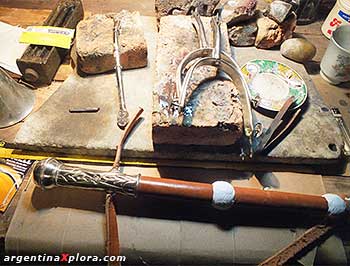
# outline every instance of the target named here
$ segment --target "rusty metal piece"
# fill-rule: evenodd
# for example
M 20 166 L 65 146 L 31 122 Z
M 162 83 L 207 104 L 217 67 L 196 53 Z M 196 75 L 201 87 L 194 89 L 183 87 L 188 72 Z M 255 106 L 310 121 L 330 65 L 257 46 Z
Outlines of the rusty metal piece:
M 280 125 L 283 120 L 283 118 L 289 109 L 292 105 L 294 101 L 294 96 L 290 96 L 286 101 L 271 123 L 268 129 L 262 134 L 260 138 L 256 138 L 255 140 L 257 144 L 254 148 L 254 152 L 257 153 L 263 151 L 267 146 L 267 145 L 271 143 L 271 138 Z
M 309 229 L 298 238 L 292 243 L 258 265 L 261 266 L 280 266 L 284 265 L 289 261 L 294 258 L 301 255 L 304 252 L 311 249 L 317 245 L 321 241 L 326 239 L 335 229 L 335 225 L 326 225 L 320 224 L 316 225 Z
M 295 112 L 289 120 L 287 124 L 279 131 L 277 135 L 266 144 L 264 148 L 266 150 L 270 148 L 270 146 L 272 146 L 291 126 L 294 122 L 301 112 L 301 110 L 300 108 L 295 111 Z
M 17 64 L 23 76 L 23 79 L 29 83 L 38 85 L 45 84 L 50 84 L 61 63 L 68 53 L 69 50 L 66 49 L 48 46 L 33 45 L 29 45 L 20 59 L 17 59 Z M 83 19 L 83 7 L 80 0 L 60 0 L 43 24 L 45 26 L 53 26 L 74 29 L 80 20 Z

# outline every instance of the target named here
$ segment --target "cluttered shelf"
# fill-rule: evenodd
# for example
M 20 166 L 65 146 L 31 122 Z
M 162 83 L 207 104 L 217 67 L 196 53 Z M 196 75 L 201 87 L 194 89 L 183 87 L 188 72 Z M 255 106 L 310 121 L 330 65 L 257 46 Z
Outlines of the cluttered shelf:
M 158 42 L 166 43 L 178 33 L 185 42 L 168 47 L 156 52 L 156 42 L 157 22 L 155 18 L 154 1 L 118 1 L 118 8 L 115 7 L 116 1 L 84 1 L 85 19 L 87 15 L 111 12 L 118 12 L 124 9 L 131 11 L 138 11 L 144 16 L 138 17 L 133 14 L 133 25 L 142 25 L 146 31 L 141 33 L 136 29 L 132 29 L 135 35 L 144 35 L 144 40 L 135 38 L 131 41 L 140 41 L 138 48 L 148 50 L 145 64 L 140 52 L 136 61 L 130 61 L 140 67 L 149 64 L 146 68 L 123 71 L 124 84 L 127 89 L 125 95 L 128 104 L 137 102 L 137 106 L 128 105 L 130 115 L 136 113 L 139 105 L 145 109 L 146 120 L 138 127 L 132 140 L 126 143 L 124 153 L 124 164 L 129 165 L 126 169 L 129 173 L 140 171 L 145 175 L 177 178 L 186 180 L 185 176 L 190 172 L 192 181 L 196 180 L 201 182 L 214 181 L 218 178 L 236 179 L 240 174 L 230 171 L 242 163 L 238 161 L 239 156 L 234 154 L 238 158 L 231 160 L 232 154 L 226 151 L 222 154 L 215 152 L 212 156 L 203 149 L 188 156 L 189 150 L 185 148 L 177 155 L 175 147 L 179 141 L 183 142 L 187 140 L 179 138 L 176 131 L 170 134 L 165 132 L 172 129 L 163 127 L 162 123 L 156 124 L 154 121 L 152 125 L 159 136 L 152 140 L 158 142 L 156 146 L 149 145 L 150 133 L 147 128 L 152 126 L 148 120 L 150 116 L 161 111 L 152 109 L 152 98 L 138 93 L 145 87 L 153 87 L 153 82 L 149 75 L 149 71 L 170 70 L 175 67 L 162 60 L 173 54 L 176 56 L 177 50 L 185 49 L 180 56 L 196 48 L 193 44 L 193 36 L 191 20 L 183 17 L 172 17 L 160 24 L 160 30 Z M 75 76 L 74 69 L 77 64 L 75 55 L 70 54 L 74 60 L 71 62 L 68 55 L 60 66 L 50 85 L 41 87 L 35 90 L 36 103 L 32 111 L 40 114 L 30 116 L 23 121 L 13 126 L 0 130 L 1 139 L 6 147 L 3 154 L 31 160 L 41 159 L 48 154 L 70 161 L 86 161 L 91 168 L 91 163 L 112 163 L 116 144 L 115 139 L 123 136 L 123 131 L 119 131 L 117 126 L 119 120 L 113 118 L 100 116 L 91 120 L 78 121 L 73 118 L 62 124 L 50 122 L 59 120 L 73 107 L 83 113 L 86 107 L 93 108 L 100 115 L 118 113 L 114 107 L 104 103 L 109 100 L 109 95 L 114 95 L 114 74 L 86 76 L 86 73 L 96 74 L 100 71 L 98 63 L 86 60 L 85 67 L 80 64 L 80 68 L 85 72 L 83 76 Z M 339 162 L 344 160 L 339 150 L 337 137 L 330 137 L 315 136 L 315 130 L 320 128 L 310 126 L 309 130 L 304 130 L 301 134 L 311 135 L 305 143 L 308 151 L 312 150 L 316 155 L 310 159 L 303 149 L 292 148 L 301 137 L 288 136 L 282 144 L 282 149 L 277 145 L 271 155 L 267 160 L 263 157 L 241 168 L 246 170 L 273 161 L 273 165 L 266 168 L 279 173 L 273 173 L 274 179 L 278 180 L 278 186 L 274 187 L 272 181 L 264 183 L 269 178 L 265 175 L 258 174 L 248 177 L 240 177 L 241 181 L 231 181 L 236 185 L 246 187 L 261 188 L 269 186 L 276 190 L 319 195 L 325 192 L 339 194 L 349 192 L 348 170 L 327 177 L 326 170 L 323 176 L 317 175 L 321 171 L 313 169 L 313 164 L 321 165 L 323 169 L 329 167 L 329 162 L 339 160 L 333 167 L 337 167 Z M 311 120 L 304 122 L 305 128 L 313 120 L 326 127 L 334 124 L 329 115 L 320 114 L 320 108 L 337 107 L 340 111 L 346 126 L 350 126 L 350 105 L 349 82 L 334 86 L 325 81 L 320 75 L 320 63 L 330 41 L 322 35 L 321 29 L 322 21 L 317 21 L 304 26 L 298 25 L 294 33 L 294 37 L 304 37 L 312 43 L 316 44 L 316 54 L 311 61 L 305 62 L 304 66 L 287 60 L 276 50 L 269 50 L 261 51 L 254 48 L 234 48 L 240 65 L 258 59 L 265 63 L 270 59 L 275 62 L 283 62 L 279 66 L 286 65 L 301 75 L 309 90 L 308 107 L 301 112 L 308 112 L 304 117 L 310 116 Z M 57 1 L 1 1 L 0 6 L 0 21 L 13 25 L 18 25 L 24 27 L 41 24 L 49 16 Z M 10 233 L 9 250 L 15 241 L 19 241 L 14 230 L 19 218 L 26 216 L 38 221 L 39 217 L 28 209 L 28 200 L 32 192 L 35 198 L 38 194 L 30 183 L 28 191 L 21 195 L 23 188 L 16 195 L 7 212 L 2 215 L 6 217 L 3 223 L 4 230 L 0 232 L 5 233 L 19 201 L 20 205 L 17 218 Z M 213 139 L 210 131 L 206 131 L 204 135 L 196 135 L 196 140 L 192 140 L 188 137 L 189 144 L 194 145 L 190 141 L 203 141 L 207 145 L 216 145 L 221 142 L 227 144 L 225 137 L 218 138 L 213 142 L 205 136 L 209 135 Z M 58 200 L 62 206 L 78 207 L 91 212 L 91 208 L 62 200 L 58 194 L 53 193 L 50 197 L 54 200 Z M 210 89 L 222 87 L 230 92 L 234 91 L 229 84 L 213 84 L 206 85 L 210 93 L 215 93 Z M 80 134 L 72 135 L 52 136 L 53 132 L 74 130 Z M 349 232 L 345 231 L 344 236 L 345 251 L 349 258 Z M 81 100 L 87 95 L 95 93 L 97 87 L 105 93 L 95 94 L 96 102 L 88 98 Z M 87 240 L 100 251 L 101 239 L 93 240 L 87 236 Z M 201 168 L 213 168 L 205 171 L 199 170 L 188 170 L 186 160 L 192 165 Z M 121 217 L 120 221 L 125 231 L 130 233 L 126 225 L 130 221 Z M 95 19 L 86 22 L 86 27 L 99 27 Z M 164 141 L 168 141 L 170 145 L 164 153 L 160 150 Z M 158 81 L 161 85 L 167 82 L 168 77 L 158 76 Z M 230 36 L 223 34 L 223 46 L 228 45 Z M 105 63 L 103 72 L 112 70 L 115 64 L 112 59 L 112 68 Z M 171 31 L 176 25 L 184 28 L 183 32 Z M 52 129 L 46 132 L 37 129 L 43 125 Z M 98 220 L 102 217 L 90 212 L 89 217 Z M 43 248 L 42 243 L 36 239 L 32 240 L 39 248 Z M 74 219 L 83 219 L 80 213 L 73 213 Z M 102 236 L 101 228 L 93 228 L 94 232 Z M 256 114 L 263 122 L 269 123 L 271 119 L 266 119 Z M 209 20 L 203 19 L 204 28 L 208 28 Z M 290 173 L 294 170 L 300 172 L 310 172 L 314 174 Z M 201 110 L 197 112 L 199 119 L 204 119 Z M 154 161 L 150 159 L 155 153 L 159 160 Z M 201 99 L 206 108 L 210 108 L 209 103 Z M 332 144 L 336 145 L 336 152 L 330 151 Z M 181 123 L 176 125 L 178 131 L 183 130 Z M 160 66 L 152 63 L 156 60 L 164 64 Z M 72 200 L 76 197 L 63 190 Z M 90 196 L 100 202 L 101 196 Z M 106 23 L 103 27 L 111 27 L 106 17 Z M 103 137 L 99 132 L 103 125 L 104 129 Z M 89 143 L 94 133 L 98 137 Z M 316 146 L 324 142 L 327 148 Z M 193 126 L 197 121 L 193 118 L 190 122 Z M 49 214 L 52 219 L 57 213 L 53 212 Z M 30 152 L 20 153 L 28 147 Z M 299 165 L 306 161 L 305 169 Z M 126 41 L 128 37 L 121 36 L 122 41 Z M 174 58 L 174 62 L 179 63 L 180 58 Z M 93 126 L 86 130 L 86 123 Z M 173 164 L 173 160 L 181 162 L 177 165 Z M 331 134 L 334 129 L 330 128 L 327 134 Z M 113 56 L 113 50 L 109 55 L 106 51 L 106 56 Z M 43 198 L 47 197 L 47 193 L 41 193 Z M 165 85 L 162 92 L 168 93 Z M 26 234 L 28 229 L 24 228 L 22 233 Z M 174 156 L 166 157 L 170 153 L 174 153 Z M 170 167 L 176 165 L 177 171 Z M 168 136 L 175 133 L 175 138 Z M 157 95 L 166 98 L 168 95 Z M 319 109 L 312 110 L 314 105 Z M 104 143 L 95 140 L 103 139 Z M 284 168 L 292 171 L 279 170 Z M 65 210 L 61 215 L 66 216 Z M 100 118 L 102 124 L 97 123 Z M 148 223 L 140 220 L 144 225 Z M 200 227 L 193 227 L 195 231 Z M 262 255 L 272 253 L 268 251 Z M 87 33 L 82 32 L 80 37 Z M 52 239 L 58 236 L 51 235 Z M 148 44 L 145 48 L 144 41 Z M 139 83 L 143 78 L 143 84 Z M 163 164 L 163 167 L 155 167 Z M 88 150 L 86 145 L 89 141 Z M 126 64 L 124 60 L 120 63 Z M 202 162 L 197 164 L 196 160 Z M 38 200 L 39 205 L 43 203 Z M 214 168 L 220 165 L 219 169 Z

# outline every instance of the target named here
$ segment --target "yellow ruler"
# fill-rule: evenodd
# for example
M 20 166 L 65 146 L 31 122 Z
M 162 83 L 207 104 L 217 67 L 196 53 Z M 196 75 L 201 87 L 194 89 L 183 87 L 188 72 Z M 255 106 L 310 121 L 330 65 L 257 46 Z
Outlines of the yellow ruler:
M 1 141 L 0 143 L 0 158 L 22 159 L 29 160 L 40 160 L 45 159 L 49 157 L 54 157 L 58 159 L 58 160 L 76 162 L 81 162 L 101 164 L 113 164 L 115 158 L 107 157 L 86 156 L 78 155 L 68 155 L 53 153 L 38 152 L 26 151 L 1 147 Z M 150 162 L 134 161 L 124 161 L 120 161 L 122 165 L 149 166 L 157 166 L 157 163 Z

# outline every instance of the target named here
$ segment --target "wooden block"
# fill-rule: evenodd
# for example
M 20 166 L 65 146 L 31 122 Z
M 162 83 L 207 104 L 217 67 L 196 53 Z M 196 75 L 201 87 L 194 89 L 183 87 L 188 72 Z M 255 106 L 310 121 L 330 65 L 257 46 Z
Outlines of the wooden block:
M 120 44 L 121 58 L 121 63 L 124 69 L 130 69 L 144 67 L 147 65 L 147 47 L 143 32 L 140 16 L 138 12 L 131 13 L 124 10 L 117 14 L 113 13 L 107 14 L 97 14 L 79 23 L 77 29 L 77 35 L 76 39 L 78 66 L 81 71 L 88 74 L 93 74 L 106 72 L 114 69 L 115 65 L 114 50 L 114 20 L 121 20 Z
M 27 48 L 20 59 L 16 61 L 25 81 L 29 83 L 37 85 L 50 84 L 62 61 L 67 55 L 69 50 L 56 47 L 37 45 L 30 44 Z M 74 29 L 78 23 L 84 16 L 82 2 L 79 0 L 60 0 L 57 4 L 43 24 L 45 26 L 49 26 L 62 27 Z
M 198 40 L 197 35 L 192 25 L 192 21 L 190 16 L 178 15 L 180 16 L 166 16 L 161 18 L 160 23 L 160 31 L 158 36 L 156 66 L 156 83 L 153 95 L 153 111 L 152 115 L 153 137 L 153 142 L 158 144 L 211 145 L 232 145 L 242 136 L 242 125 L 243 121 L 242 116 L 241 104 L 238 99 L 238 92 L 234 85 L 231 81 L 226 81 L 216 78 L 217 69 L 209 66 L 203 66 L 198 69 L 192 79 L 187 95 L 187 106 L 191 108 L 192 116 L 184 116 L 181 114 L 176 120 L 171 114 L 171 104 L 176 91 L 176 69 L 181 60 L 191 51 L 198 48 Z M 212 31 L 210 25 L 210 18 L 204 17 L 202 19 L 210 43 L 213 44 Z M 222 27 L 223 45 L 222 49 L 229 53 L 230 50 L 227 35 L 227 28 L 223 25 Z

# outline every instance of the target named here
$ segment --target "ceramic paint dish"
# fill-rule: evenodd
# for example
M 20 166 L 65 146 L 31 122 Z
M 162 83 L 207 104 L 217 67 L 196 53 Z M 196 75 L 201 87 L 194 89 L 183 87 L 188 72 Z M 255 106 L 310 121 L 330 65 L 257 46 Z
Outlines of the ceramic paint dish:
M 295 100 L 292 109 L 297 109 L 307 100 L 307 87 L 304 81 L 296 71 L 289 67 L 281 63 L 271 60 L 263 60 L 255 59 L 257 60 L 252 60 L 245 64 L 241 69 L 246 79 L 248 86 L 248 91 L 250 99 L 255 107 L 263 108 L 269 111 L 274 111 L 278 112 L 281 108 L 286 100 L 291 96 L 295 96 Z

